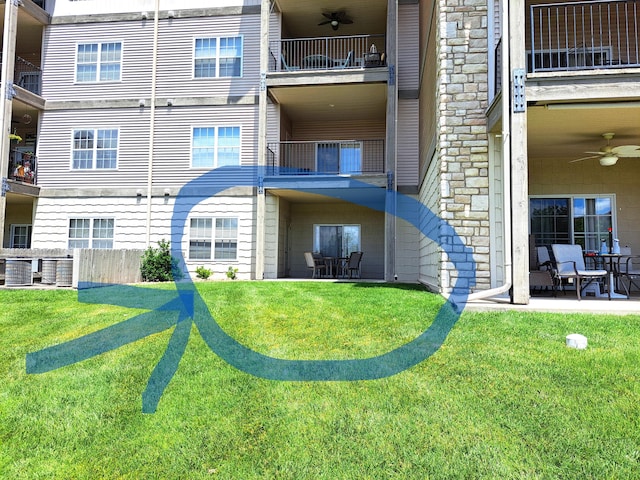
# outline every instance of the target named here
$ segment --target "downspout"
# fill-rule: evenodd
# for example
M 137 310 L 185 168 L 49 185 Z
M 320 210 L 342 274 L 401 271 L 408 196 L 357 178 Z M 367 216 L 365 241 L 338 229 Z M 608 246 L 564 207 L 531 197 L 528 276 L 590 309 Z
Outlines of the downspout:
M 153 47 L 152 56 L 151 88 L 149 144 L 148 152 L 147 195 L 146 244 L 148 248 L 151 243 L 151 227 L 152 205 L 153 160 L 154 149 L 155 127 L 156 93 L 156 85 L 158 42 L 159 18 L 159 4 L 160 0 L 155 0 L 154 17 Z
M 511 101 L 510 88 L 511 90 L 509 54 L 510 48 L 509 1 L 502 0 L 501 20 L 503 27 L 502 32 L 502 51 L 503 65 L 501 74 L 502 79 L 502 153 L 504 173 L 503 177 L 504 227 L 504 241 L 505 283 L 498 287 L 473 293 L 467 297 L 467 301 L 485 299 L 506 293 L 512 288 L 512 213 L 511 190 L 511 144 L 510 123 Z

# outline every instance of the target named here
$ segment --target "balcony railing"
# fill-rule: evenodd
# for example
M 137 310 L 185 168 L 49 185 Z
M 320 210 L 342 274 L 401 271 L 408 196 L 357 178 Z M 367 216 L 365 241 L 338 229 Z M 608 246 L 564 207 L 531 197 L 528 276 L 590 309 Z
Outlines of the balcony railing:
M 624 0 L 622 1 L 594 1 L 574 2 L 534 5 L 530 6 L 530 49 L 527 53 L 528 72 L 588 70 L 606 68 L 640 67 L 640 0 Z
M 268 144 L 267 163 L 270 174 L 287 175 L 350 175 L 383 174 L 385 170 L 385 153 L 384 140 L 378 139 L 376 140 L 326 140 L 311 142 L 282 142 Z
M 14 70 L 14 78 L 13 80 L 14 84 L 19 86 L 35 94 L 40 95 L 41 93 L 41 69 L 24 59 L 16 55 Z M 0 63 L 2 59 L 2 57 L 0 53 Z
M 269 68 L 270 72 L 325 69 L 331 70 L 350 69 L 368 67 L 384 66 L 385 35 L 357 35 L 350 36 L 284 39 L 270 43 L 270 52 L 271 56 Z
M 32 184 L 37 184 L 37 159 L 33 154 L 15 150 L 10 150 L 8 178 L 17 181 Z

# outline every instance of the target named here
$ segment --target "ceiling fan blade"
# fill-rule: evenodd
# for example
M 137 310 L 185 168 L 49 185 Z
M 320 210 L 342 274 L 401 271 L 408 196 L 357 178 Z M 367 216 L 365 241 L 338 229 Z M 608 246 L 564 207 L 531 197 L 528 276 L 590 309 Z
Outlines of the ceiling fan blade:
M 334 19 L 335 13 L 327 13 L 323 12 L 322 15 L 331 21 L 332 20 Z
M 614 154 L 620 157 L 640 157 L 640 146 L 632 145 L 625 145 L 621 146 L 615 147 L 611 150 Z
M 353 21 L 352 20 L 347 18 L 343 18 L 343 19 L 339 21 L 344 24 L 353 24 Z
M 590 156 L 588 157 L 584 157 L 577 159 L 569 161 L 569 163 L 573 163 L 590 159 L 597 158 L 599 157 L 597 156 Z
M 605 155 L 611 152 L 595 151 L 585 151 L 584 153 L 595 155 Z
M 324 21 L 318 24 L 318 26 L 323 25 L 325 25 L 331 23 L 331 20 L 326 20 L 328 21 Z

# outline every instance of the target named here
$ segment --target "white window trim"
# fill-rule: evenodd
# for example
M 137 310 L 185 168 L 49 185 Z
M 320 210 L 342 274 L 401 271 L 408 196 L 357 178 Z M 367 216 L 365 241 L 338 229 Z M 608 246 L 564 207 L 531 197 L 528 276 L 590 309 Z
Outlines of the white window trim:
M 72 128 L 71 133 L 70 156 L 70 160 L 69 169 L 72 171 L 114 171 L 118 170 L 120 159 L 120 146 L 121 134 L 120 127 L 115 127 L 111 126 L 107 127 L 89 127 Z M 115 167 L 105 168 L 97 168 L 96 163 L 97 165 L 97 143 L 95 139 L 97 139 L 97 132 L 100 130 L 116 130 L 117 134 L 116 157 L 116 163 Z M 86 131 L 91 129 L 94 133 L 94 142 L 92 164 L 91 168 L 74 168 L 73 162 L 74 142 L 75 132 L 80 131 Z
M 28 248 L 26 247 L 16 247 L 15 244 L 15 232 L 16 228 L 21 227 L 26 227 L 28 231 L 28 235 L 31 235 L 32 231 L 32 224 L 11 224 L 10 229 L 10 248 Z
M 87 248 L 94 249 L 93 245 L 94 239 L 93 234 L 94 224 L 95 220 L 113 220 L 113 229 L 112 246 L 109 248 L 99 248 L 103 250 L 112 249 L 116 249 L 116 221 L 115 217 L 98 216 L 94 217 L 88 216 L 68 216 L 66 225 L 67 233 L 67 246 L 69 249 L 69 243 L 72 239 L 69 235 L 70 224 L 71 220 L 90 220 L 89 233 L 89 245 Z M 100 238 L 99 240 L 105 240 Z
M 189 168 L 195 170 L 211 170 L 219 168 L 218 161 L 218 134 L 219 128 L 237 128 L 239 129 L 238 166 L 242 166 L 242 146 L 243 130 L 241 125 L 231 125 L 221 124 L 219 125 L 192 125 L 190 131 L 190 164 Z M 194 157 L 193 159 L 194 141 L 194 128 L 215 128 L 215 133 L 214 156 L 213 166 L 193 166 Z M 120 135 L 117 139 L 120 140 Z
M 194 262 L 223 263 L 234 263 L 238 262 L 238 254 L 240 242 L 240 218 L 236 216 L 219 216 L 195 215 L 188 218 L 189 221 L 187 245 L 187 261 Z M 215 259 L 215 244 L 217 239 L 216 234 L 216 219 L 235 219 L 237 223 L 235 240 L 236 244 L 236 255 L 234 259 Z M 212 225 L 211 229 L 210 248 L 210 259 L 199 259 L 190 257 L 191 232 L 190 225 L 191 219 L 211 219 Z M 227 237 L 220 240 L 230 240 Z M 196 240 L 203 240 L 201 237 Z
M 198 36 L 193 38 L 192 49 L 192 80 L 205 80 L 228 79 L 244 78 L 244 66 L 245 48 L 244 35 L 239 34 L 237 35 L 207 36 Z M 242 51 L 240 58 L 240 72 L 239 76 L 220 76 L 220 38 L 240 38 Z M 216 39 L 216 74 L 212 77 L 196 77 L 195 73 L 196 67 L 196 41 L 203 39 Z
M 74 53 L 74 84 L 81 85 L 89 85 L 115 83 L 122 83 L 124 60 L 124 54 L 125 44 L 123 40 L 117 39 L 111 40 L 88 41 L 84 42 L 76 42 Z M 100 80 L 100 68 L 101 64 L 98 57 L 96 75 L 96 79 L 92 81 L 82 81 L 78 80 L 78 45 L 87 45 L 98 44 L 99 48 L 98 56 L 100 56 L 102 45 L 108 43 L 120 43 L 120 77 L 116 80 Z
M 573 206 L 574 199 L 579 198 L 595 199 L 602 198 L 607 198 L 611 200 L 611 209 L 612 233 L 616 239 L 618 234 L 617 221 L 616 193 L 605 193 L 593 194 L 589 193 L 577 194 L 565 194 L 559 193 L 557 194 L 535 195 L 529 195 L 529 200 L 534 199 L 543 199 L 547 198 L 552 199 L 565 198 L 570 200 L 571 209 Z M 575 243 L 575 234 L 573 222 L 573 209 L 569 220 L 569 236 L 572 243 Z M 531 212 L 529 212 L 528 218 L 529 232 L 531 234 Z

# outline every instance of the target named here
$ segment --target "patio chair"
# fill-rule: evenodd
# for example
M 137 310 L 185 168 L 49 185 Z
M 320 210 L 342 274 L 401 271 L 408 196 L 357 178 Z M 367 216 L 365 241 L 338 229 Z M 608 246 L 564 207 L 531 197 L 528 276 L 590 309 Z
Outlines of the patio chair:
M 355 274 L 359 278 L 361 278 L 361 263 L 363 252 L 352 252 L 346 265 L 344 268 L 349 275 L 350 280 Z
M 283 54 L 281 54 L 281 61 L 283 69 L 287 71 L 293 71 L 300 70 L 300 67 L 298 66 L 293 66 L 295 65 L 289 66 L 287 63 Z
M 352 49 L 351 51 L 349 51 L 348 55 L 342 66 L 340 68 L 344 69 L 350 67 L 353 60 L 353 57 L 354 53 Z
M 557 275 L 560 280 L 574 280 L 576 285 L 577 300 L 581 300 L 581 295 L 583 290 L 595 281 L 603 280 L 607 286 L 607 292 L 609 300 L 611 299 L 611 293 L 612 285 L 609 285 L 609 273 L 606 269 L 588 270 L 586 268 L 581 245 L 553 244 L 552 249 L 556 263 Z
M 322 259 L 315 258 L 312 252 L 305 252 L 304 254 L 306 262 L 308 268 L 312 270 L 312 278 L 319 278 L 327 272 L 327 268 L 326 265 Z
M 631 249 L 628 247 L 621 247 L 621 254 L 615 267 L 615 273 L 617 284 L 621 283 L 627 296 L 629 297 L 632 285 L 639 289 L 640 289 L 640 283 L 636 283 L 640 278 L 640 268 L 638 268 L 638 264 L 640 264 L 640 255 L 631 255 Z M 636 263 L 634 266 L 634 259 Z
M 534 249 L 533 259 L 530 259 L 531 267 L 529 274 L 529 282 L 530 288 L 533 292 L 538 288 L 541 290 L 547 290 L 551 286 L 552 295 L 556 297 L 556 288 L 560 283 L 557 277 L 557 273 L 551 261 L 551 260 L 547 246 L 539 246 Z

